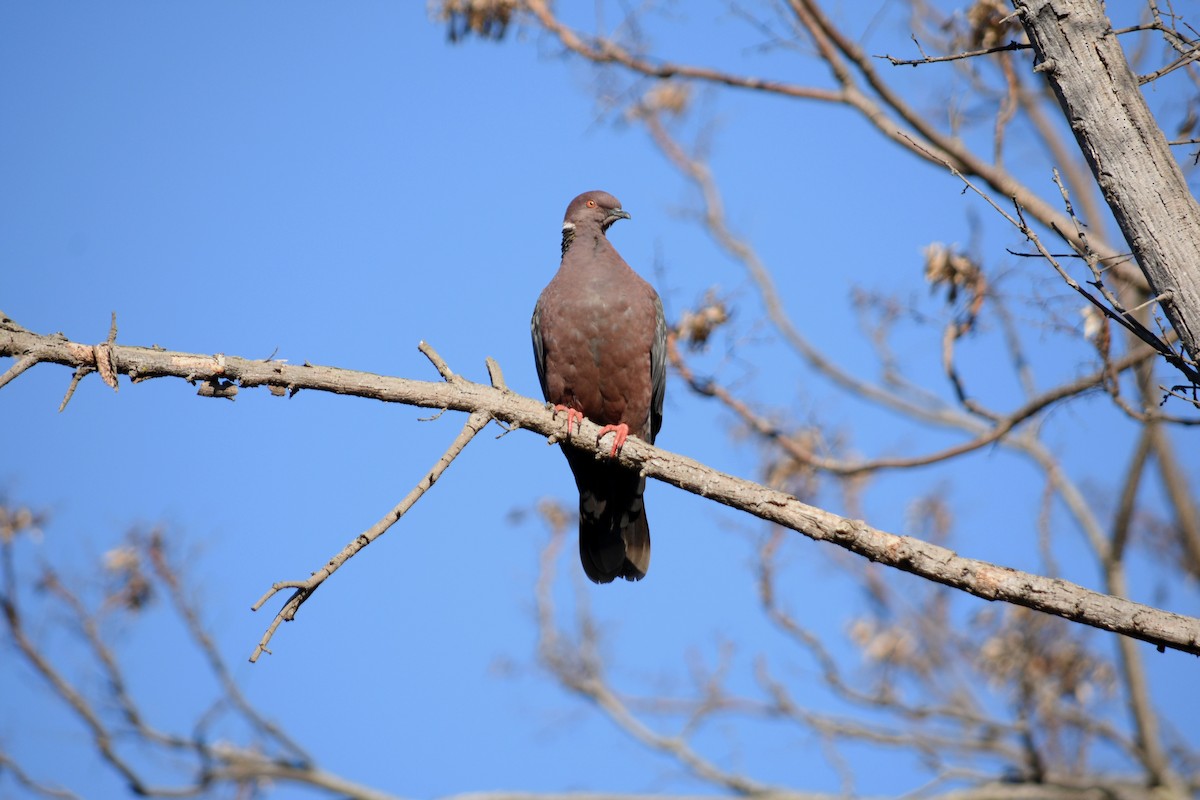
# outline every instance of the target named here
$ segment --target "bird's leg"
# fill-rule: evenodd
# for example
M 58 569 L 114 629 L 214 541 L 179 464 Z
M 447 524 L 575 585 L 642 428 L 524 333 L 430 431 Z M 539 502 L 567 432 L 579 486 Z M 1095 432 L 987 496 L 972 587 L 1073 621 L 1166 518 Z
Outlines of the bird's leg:
M 605 425 L 599 432 L 597 438 L 597 442 L 608 433 L 614 433 L 614 439 L 610 456 L 615 458 L 628 436 L 629 432 L 628 424 L 622 423 L 615 425 Z
M 560 404 L 552 407 L 556 415 L 559 412 L 565 412 L 567 415 L 567 432 L 568 438 L 571 434 L 571 425 L 574 420 L 577 429 L 581 428 L 582 423 L 584 416 L 582 412 L 578 410 L 565 405 Z

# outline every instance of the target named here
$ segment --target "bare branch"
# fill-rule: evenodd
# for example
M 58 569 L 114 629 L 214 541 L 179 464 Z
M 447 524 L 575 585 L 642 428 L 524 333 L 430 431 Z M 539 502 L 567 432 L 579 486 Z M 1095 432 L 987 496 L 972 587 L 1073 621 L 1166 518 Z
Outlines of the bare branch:
M 1200 514 L 1197 510 L 1195 497 L 1184 471 L 1178 460 L 1172 441 L 1160 425 L 1152 428 L 1154 456 L 1162 479 L 1163 486 L 1173 508 L 1183 550 L 1186 556 L 1183 560 L 1184 568 L 1200 578 Z
M 648 476 L 788 528 L 815 540 L 828 542 L 867 558 L 987 599 L 1013 603 L 1147 641 L 1159 647 L 1200 654 L 1200 619 L 1187 617 L 1085 589 L 1077 585 L 959 556 L 948 549 L 909 537 L 894 535 L 803 503 L 788 494 L 714 470 L 694 460 L 653 447 L 631 436 L 614 460 Z M 428 383 L 327 367 L 289 365 L 114 345 L 113 358 L 117 372 L 141 377 L 174 376 L 196 380 L 220 375 L 244 386 L 271 385 L 334 392 L 426 407 L 443 407 L 501 420 L 551 437 L 562 427 L 544 403 L 462 379 L 451 382 Z M 35 355 L 41 361 L 77 366 L 92 359 L 90 348 L 65 340 L 0 327 L 0 356 Z M 571 446 L 601 455 L 607 451 L 597 440 L 601 427 L 585 419 L 578 435 L 567 440 Z M 294 582 L 275 586 L 256 605 L 284 587 L 298 590 L 289 602 L 293 615 L 308 582 Z M 287 616 L 286 606 L 268 634 Z M 371 530 L 387 528 L 387 516 Z
M 561 549 L 566 526 L 554 525 L 551 540 L 543 551 L 539 576 L 535 594 L 537 617 L 539 624 L 539 652 L 542 662 L 563 686 L 595 703 L 616 725 L 641 743 L 678 761 L 698 778 L 739 795 L 770 796 L 786 794 L 785 789 L 765 785 L 745 777 L 722 769 L 692 748 L 684 734 L 668 735 L 657 732 L 640 720 L 604 679 L 595 654 L 592 633 L 594 626 L 586 611 L 580 622 L 581 640 L 577 648 L 568 647 L 558 632 L 551 589 L 554 573 L 554 558 Z
M 885 59 L 895 66 L 918 66 L 926 64 L 939 63 L 978 57 L 997 53 L 1031 48 L 1031 44 L 1018 42 L 1014 40 L 1005 45 L 942 56 L 927 56 L 917 59 L 901 59 L 888 55 L 877 55 L 876 58 Z
M 765 79 L 745 77 L 710 68 L 673 65 L 660 66 L 635 57 L 611 39 L 597 38 L 590 40 L 558 19 L 544 0 L 520 0 L 542 26 L 571 51 L 594 63 L 619 65 L 638 75 L 663 79 L 684 78 L 707 83 L 778 94 L 787 97 L 842 103 L 858 112 L 880 134 L 926 160 L 949 162 L 965 174 L 978 176 L 1005 197 L 1016 197 L 1042 224 L 1057 224 L 1066 231 L 1065 217 L 1000 166 L 976 156 L 959 138 L 941 131 L 885 84 L 872 67 L 872 59 L 834 24 L 813 0 L 788 0 L 793 13 L 812 38 L 821 58 L 826 62 L 840 88 L 836 90 L 801 87 Z M 1144 288 L 1146 278 L 1136 269 L 1121 264 L 1115 269 L 1121 280 Z M 1116 251 L 1100 242 L 1092 243 L 1102 259 L 1114 258 Z M 913 140 L 925 142 L 924 148 L 913 148 Z
M 565 47 L 593 62 L 617 64 L 642 75 L 662 79 L 685 78 L 740 88 L 764 91 L 790 97 L 839 102 L 844 99 L 840 92 L 745 76 L 739 76 L 709 68 L 669 63 L 656 64 L 636 56 L 612 40 L 599 38 L 589 40 L 558 20 L 545 0 L 523 0 L 523 3 L 545 28 L 559 39 Z
M 68 620 L 80 628 L 90 652 L 84 655 L 95 660 L 126 726 L 116 726 L 109 721 L 105 702 L 93 702 L 84 686 L 73 684 L 53 663 L 48 653 L 28 632 L 15 602 L 18 592 L 14 570 L 6 568 L 0 588 L 0 608 L 17 655 L 50 686 L 54 694 L 89 730 L 100 757 L 122 777 L 133 795 L 151 797 L 198 797 L 223 784 L 234 784 L 241 789 L 258 788 L 267 781 L 285 782 L 324 790 L 358 800 L 397 800 L 393 796 L 317 768 L 280 728 L 253 708 L 233 683 L 210 635 L 201 624 L 197 610 L 186 599 L 180 576 L 164 555 L 162 538 L 152 535 L 147 541 L 136 538 L 129 549 L 136 551 L 132 558 L 148 558 L 154 566 L 154 577 L 166 585 L 193 641 L 201 648 L 222 689 L 225 702 L 262 737 L 250 746 L 238 746 L 225 739 L 211 743 L 202 733 L 206 718 L 202 717 L 191 738 L 149 727 L 113 651 L 100 632 L 99 618 L 52 570 L 43 576 L 39 586 L 63 604 Z M 148 749 L 166 753 L 185 774 L 176 785 L 152 784 L 136 760 Z M 36 782 L 7 754 L 0 752 L 0 776 L 11 774 L 20 785 L 41 796 L 71 800 L 77 796 L 70 791 Z M 13 557 L 13 541 L 0 540 L 0 556 L 9 568 Z M 136 741 L 141 747 L 125 756 L 118 748 Z M 267 750 L 283 749 L 281 754 L 272 755 Z M 103 607 L 112 605 L 108 597 Z
M 176 612 L 181 616 L 192 639 L 199 647 L 207 662 L 210 670 L 217 678 L 226 697 L 255 728 L 283 746 L 293 758 L 308 765 L 313 762 L 312 757 L 277 725 L 260 714 L 249 702 L 241 691 L 211 635 L 202 623 L 199 611 L 187 598 L 177 570 L 169 563 L 161 535 L 156 530 L 145 548 L 155 575 L 167 588 Z
M 1171 291 L 1173 298 L 1161 306 L 1178 335 L 1193 367 L 1200 358 L 1200 284 L 1195 271 L 1200 263 L 1200 207 L 1192 196 L 1185 179 L 1145 101 L 1134 76 L 1100 6 L 1088 0 L 1015 0 L 1014 4 L 1040 60 L 1038 68 L 1050 81 L 1095 177 L 1154 294 Z M 1097 96 L 1120 98 L 1119 102 L 1096 103 Z
M 14 379 L 39 362 L 37 358 L 32 356 L 25 356 L 17 361 L 7 370 L 0 377 L 0 388 L 2 388 Z
M 1195 62 L 1200 56 L 1200 46 L 1195 42 L 1190 43 L 1192 49 L 1188 51 L 1178 59 L 1153 72 L 1143 76 L 1138 76 L 1137 81 L 1140 86 L 1154 81 L 1178 69 Z
M 948 162 L 943 162 L 944 166 L 970 189 L 982 198 L 1025 236 L 1068 285 L 1107 317 L 1118 323 L 1128 331 L 1156 350 L 1168 362 L 1178 369 L 1193 383 L 1200 383 L 1200 372 L 1193 363 L 1182 354 L 1174 351 L 1169 344 L 1144 327 L 1136 317 L 1120 308 L 1114 309 L 1083 289 L 1080 285 L 1061 265 L 1051 252 L 1046 248 L 1037 234 L 1025 220 L 1025 209 L 1014 201 L 1016 216 L 1011 215 L 984 191 Z M 1064 231 L 1055 227 L 1055 232 L 1081 249 L 1080 255 L 1086 260 L 1097 258 L 1085 238 L 1072 238 Z M 1079 221 L 1073 220 L 1077 228 Z
M 68 790 L 41 783 L 30 776 L 23 770 L 21 766 L 0 750 L 0 776 L 7 774 L 11 775 L 19 785 L 36 795 L 49 798 L 57 798 L 61 800 L 79 800 L 80 796 Z
M 29 665 L 46 681 L 54 692 L 86 728 L 100 757 L 117 771 L 135 794 L 146 796 L 179 797 L 192 796 L 200 790 L 193 786 L 172 787 L 148 784 L 129 761 L 118 752 L 112 733 L 104 723 L 99 713 L 81 692 L 71 684 L 27 635 L 16 607 L 16 587 L 7 582 L 0 592 L 0 607 L 13 643 Z M 12 543 L 3 543 L 3 549 L 9 550 Z
M 1141 347 L 1096 372 L 1042 393 L 1007 414 L 994 416 L 993 425 L 982 430 L 972 439 L 928 454 L 849 461 L 822 457 L 776 423 L 753 409 L 716 382 L 698 377 L 679 351 L 675 339 L 668 339 L 668 357 L 672 365 L 692 390 L 701 395 L 719 400 L 755 432 L 775 443 L 797 461 L 837 476 L 851 477 L 886 469 L 904 469 L 940 463 L 998 442 L 1023 423 L 1062 401 L 1100 387 L 1110 373 L 1120 373 L 1144 363 L 1158 352 L 1147 347 Z M 958 421 L 942 423 L 950 427 L 962 428 Z
M 353 539 L 323 567 L 306 580 L 275 583 L 251 608 L 257 612 L 276 592 L 289 588 L 296 590 L 276 615 L 248 660 L 255 663 L 264 652 L 270 654 L 267 645 L 282 622 L 293 620 L 301 605 L 335 572 L 347 561 L 386 532 L 431 488 L 477 433 L 493 419 L 488 413 L 476 411 L 471 413 L 462 430 L 429 471 L 405 497 L 379 521 Z M 432 348 L 422 343 L 423 350 L 443 375 L 450 375 L 456 383 L 463 380 L 453 374 Z
M 940 131 L 927 116 L 919 113 L 881 79 L 868 58 L 853 40 L 838 28 L 815 0 L 789 0 L 790 7 L 815 40 L 820 53 L 846 92 L 848 105 L 860 112 L 880 133 L 930 162 L 950 164 L 961 173 L 978 177 L 1003 196 L 1016 198 L 1036 219 L 1049 226 L 1057 225 L 1064 231 L 1066 221 L 1061 214 L 1000 166 L 989 163 L 974 153 L 957 137 Z M 1145 286 L 1145 278 L 1135 270 L 1119 269 L 1120 278 L 1136 286 Z M 1098 243 L 1093 243 L 1102 259 L 1109 259 L 1116 253 Z M 856 75 L 862 75 L 861 84 Z

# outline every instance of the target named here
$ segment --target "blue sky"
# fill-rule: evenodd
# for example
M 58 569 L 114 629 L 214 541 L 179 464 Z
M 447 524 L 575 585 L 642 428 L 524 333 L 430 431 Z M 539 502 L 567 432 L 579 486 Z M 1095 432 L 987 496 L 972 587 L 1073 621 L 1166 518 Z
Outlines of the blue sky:
M 656 283 L 672 318 L 715 288 L 734 304 L 740 339 L 735 357 L 713 352 L 706 362 L 771 406 L 842 431 L 863 454 L 928 449 L 957 440 L 945 432 L 912 427 L 839 396 L 755 326 L 762 310 L 748 280 L 683 213 L 695 198 L 639 130 L 597 106 L 594 74 L 535 33 L 451 46 L 420 3 L 4 4 L 0 14 L 0 308 L 29 329 L 100 342 L 115 310 L 121 343 L 315 363 L 434 380 L 416 343 L 429 340 L 456 371 L 483 381 L 485 356 L 499 360 L 513 389 L 536 394 L 527 323 L 536 297 L 557 266 L 561 213 L 573 195 L 596 187 L 615 193 L 634 217 L 610 232 L 624 258 Z M 68 565 L 82 577 L 131 525 L 167 525 L 218 642 L 250 697 L 320 758 L 323 767 L 405 797 L 499 788 L 696 791 L 702 787 L 555 688 L 533 663 L 532 590 L 544 529 L 509 517 L 546 496 L 573 503 L 573 484 L 561 456 L 533 434 L 481 435 L 409 517 L 333 578 L 273 640 L 274 655 L 253 666 L 244 661 L 271 618 L 248 607 L 274 581 L 304 577 L 406 494 L 458 432 L 460 418 L 421 422 L 424 411 L 303 392 L 289 401 L 246 390 L 233 403 L 199 399 L 183 381 L 123 382 L 117 394 L 90 377 L 63 414 L 56 412 L 70 373 L 41 365 L 0 391 L 5 428 L 0 491 L 51 516 L 43 542 L 23 544 L 25 559 Z M 800 328 L 847 367 L 879 375 L 868 341 L 854 330 L 853 287 L 895 292 L 937 309 L 921 281 L 921 247 L 933 240 L 968 242 L 972 215 L 988 214 L 947 175 L 911 161 L 839 109 L 702 91 L 697 100 L 713 125 L 712 161 L 738 231 L 756 239 Z M 640 585 L 584 586 L 619 679 L 685 685 L 689 658 L 713 663 L 719 640 L 742 640 L 735 680 L 745 683 L 766 627 L 756 613 L 750 565 L 757 523 L 660 484 L 648 489 L 655 562 Z M 1036 506 L 1040 480 L 1023 460 L 993 449 L 950 471 L 887 476 L 862 509 L 879 528 L 904 531 L 914 496 L 944 485 L 951 494 L 962 553 L 1036 569 Z M 91 759 L 61 756 L 87 750 L 80 727 L 42 701 L 40 682 L 27 670 L 0 663 L 0 744 L 39 774 L 110 797 L 121 785 Z M 132 677 L 162 724 L 185 724 L 210 695 L 196 657 L 159 609 L 115 634 Z M 771 780 L 813 790 L 837 790 L 837 776 L 803 733 L 715 731 L 704 738 L 715 754 Z M 659 444 L 738 475 L 757 476 L 757 451 L 731 434 L 731 419 L 672 380 Z M 1110 494 L 1127 447 L 1102 404 L 1081 403 L 1059 412 L 1049 438 L 1071 466 L 1091 464 L 1095 493 Z M 834 570 L 831 550 L 802 541 L 794 545 L 794 604 L 816 611 L 812 626 L 836 638 L 863 597 Z M 808 59 L 735 47 L 723 36 L 728 16 L 685 17 L 687 36 L 661 19 L 664 52 L 819 80 Z M 982 394 L 1011 401 L 1014 385 L 983 345 L 966 345 L 968 368 Z M 897 341 L 918 376 L 937 375 L 938 336 L 905 327 Z M 1152 658 L 1156 692 L 1185 696 L 1183 657 Z M 860 790 L 902 792 L 908 772 L 864 772 Z M 1000 259 L 1013 234 L 988 220 L 980 244 Z M 1163 590 L 1150 563 L 1141 565 L 1134 588 L 1147 601 Z M 1176 611 L 1200 613 L 1193 588 L 1169 596 Z M 903 43 L 894 19 L 884 14 L 871 35 Z M 1065 369 L 1040 350 L 1031 357 L 1050 380 Z M 1071 353 L 1065 375 L 1090 369 L 1086 354 Z M 1068 557 L 1079 535 L 1065 531 L 1057 544 Z M 45 628 L 51 648 L 66 648 L 63 636 Z M 1175 721 L 1200 736 L 1194 713 Z M 559 569 L 579 571 L 570 547 Z M 1095 586 L 1087 568 L 1069 577 Z

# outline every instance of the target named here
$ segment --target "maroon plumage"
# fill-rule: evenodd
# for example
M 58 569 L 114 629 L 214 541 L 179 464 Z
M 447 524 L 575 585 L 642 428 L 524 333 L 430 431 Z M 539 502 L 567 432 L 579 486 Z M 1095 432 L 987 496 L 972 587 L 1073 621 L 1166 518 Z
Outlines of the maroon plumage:
M 551 403 L 580 413 L 599 425 L 627 427 L 627 432 L 653 443 L 661 425 L 665 377 L 666 330 L 661 301 L 653 288 L 630 268 L 605 237 L 607 229 L 617 219 L 629 219 L 614 196 L 594 190 L 577 196 L 568 206 L 563 225 L 560 269 L 539 297 L 531 324 L 537 370 L 544 396 Z M 619 577 L 639 581 L 647 572 L 650 555 L 650 536 L 642 498 L 646 478 L 618 464 L 566 446 L 562 447 L 580 492 L 580 557 L 588 578 L 602 584 Z M 623 431 L 617 430 L 618 445 Z

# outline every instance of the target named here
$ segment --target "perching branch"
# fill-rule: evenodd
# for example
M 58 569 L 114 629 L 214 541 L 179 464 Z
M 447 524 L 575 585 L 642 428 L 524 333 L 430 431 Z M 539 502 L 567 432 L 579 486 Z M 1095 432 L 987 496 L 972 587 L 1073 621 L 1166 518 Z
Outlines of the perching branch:
M 1200 620 L 1096 592 L 1063 580 L 1052 579 L 960 556 L 949 549 L 911 537 L 895 535 L 800 502 L 794 496 L 709 468 L 700 462 L 651 446 L 631 436 L 616 458 L 621 464 L 679 488 L 783 526 L 815 540 L 829 542 L 869 559 L 989 600 L 1005 601 L 1148 642 L 1162 649 L 1169 648 L 1200 655 Z M 428 382 L 312 365 L 299 366 L 220 355 L 206 355 L 113 345 L 109 354 L 115 372 L 139 380 L 171 376 L 193 381 L 226 380 L 243 387 L 267 385 L 295 392 L 304 388 L 423 407 L 464 411 L 535 431 L 555 442 L 562 431 L 562 422 L 540 401 L 464 379 Z M 57 336 L 42 336 L 0 321 L 0 356 L 25 357 L 72 367 L 95 365 L 95 349 Z M 598 443 L 599 426 L 586 419 L 578 433 L 566 439 L 572 446 L 601 455 L 604 450 Z

